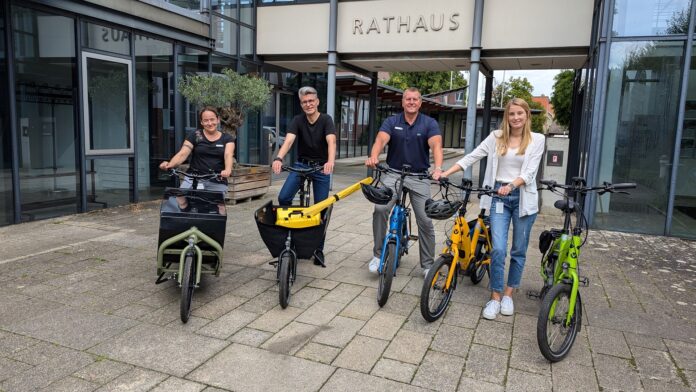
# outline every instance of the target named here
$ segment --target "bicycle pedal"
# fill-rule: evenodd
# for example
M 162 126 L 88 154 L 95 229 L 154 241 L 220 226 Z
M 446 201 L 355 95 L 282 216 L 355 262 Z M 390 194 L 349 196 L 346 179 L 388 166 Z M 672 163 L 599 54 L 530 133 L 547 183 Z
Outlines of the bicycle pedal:
M 409 240 L 412 241 L 418 241 L 418 235 L 416 235 L 410 234 L 409 236 Z
M 583 286 L 584 287 L 588 287 L 590 283 L 589 278 L 587 277 L 582 277 L 580 278 L 579 279 L 579 284 Z
M 532 290 L 528 290 L 526 293 L 527 298 L 530 299 L 541 299 L 541 293 L 540 291 Z
M 278 263 L 278 260 L 273 260 L 271 261 L 267 264 L 272 265 L 275 267 L 277 267 Z

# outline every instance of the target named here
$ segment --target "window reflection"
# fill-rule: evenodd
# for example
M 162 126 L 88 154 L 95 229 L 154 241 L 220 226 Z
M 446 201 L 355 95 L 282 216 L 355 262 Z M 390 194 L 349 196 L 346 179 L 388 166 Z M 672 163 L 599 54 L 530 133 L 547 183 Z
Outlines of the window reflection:
M 160 162 L 168 159 L 176 153 L 174 144 L 175 140 L 173 112 L 173 44 L 145 36 L 135 35 L 136 66 L 136 134 L 138 159 L 139 201 L 156 199 L 160 197 L 164 188 L 170 181 L 169 177 L 160 172 L 158 167 Z
M 638 190 L 629 197 L 618 194 L 600 196 L 597 205 L 596 223 L 601 227 L 628 231 L 639 231 L 662 235 L 664 228 L 670 180 L 670 165 L 675 133 L 683 47 L 683 42 L 665 42 L 642 41 L 615 43 L 611 47 L 610 64 L 600 165 L 599 182 L 637 182 Z
M 687 90 L 682 137 L 680 141 L 679 160 L 677 171 L 672 226 L 672 235 L 684 236 L 696 238 L 696 188 L 693 184 L 696 184 L 696 84 L 691 82 Z M 691 66 L 689 72 L 689 81 L 696 81 L 696 52 L 692 51 Z
M 79 195 L 79 178 L 76 157 L 75 99 L 77 95 L 74 81 L 76 58 L 74 31 L 75 23 L 73 19 L 16 6 L 12 6 L 11 14 L 14 28 L 13 32 L 17 113 L 17 131 L 19 161 L 21 217 L 23 221 L 53 217 L 77 212 Z
M 612 36 L 641 36 L 673 34 L 685 34 L 688 28 L 690 0 L 616 0 L 613 22 Z
M 6 78 L 2 77 L 0 80 L 0 226 L 12 223 L 13 217 L 12 191 L 11 174 L 11 150 L 10 135 L 8 125 L 9 117 L 7 111 L 9 105 L 7 93 Z M 0 75 L 6 75 L 6 57 L 4 36 L 5 32 L 4 25 L 4 18 L 0 18 Z

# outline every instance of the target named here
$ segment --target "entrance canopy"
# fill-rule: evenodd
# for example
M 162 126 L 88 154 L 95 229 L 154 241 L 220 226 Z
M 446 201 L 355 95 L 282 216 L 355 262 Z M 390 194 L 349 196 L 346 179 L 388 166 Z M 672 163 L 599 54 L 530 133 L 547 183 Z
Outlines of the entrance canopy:
M 362 69 L 370 72 L 387 71 L 411 72 L 469 70 L 474 20 L 474 1 L 448 0 L 371 0 L 367 1 L 339 1 L 337 16 L 337 51 L 340 61 L 338 70 Z M 590 43 L 594 0 L 498 0 L 485 2 L 482 21 L 481 62 L 483 72 L 499 69 L 548 69 L 581 68 L 587 58 Z M 264 62 L 299 72 L 325 72 L 327 68 L 327 56 L 329 36 L 329 3 L 274 6 L 259 6 L 257 22 L 257 53 L 264 58 Z

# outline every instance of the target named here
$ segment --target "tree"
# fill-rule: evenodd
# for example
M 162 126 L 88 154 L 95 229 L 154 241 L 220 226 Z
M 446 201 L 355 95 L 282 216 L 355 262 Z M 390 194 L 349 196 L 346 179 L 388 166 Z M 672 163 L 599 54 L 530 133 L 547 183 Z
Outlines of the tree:
M 537 109 L 541 111 L 540 113 L 532 115 L 532 131 L 542 133 L 546 119 L 546 111 L 542 105 L 532 100 L 533 94 L 532 96 L 533 87 L 527 78 L 520 77 L 518 78 L 511 78 L 509 81 L 501 83 L 494 89 L 492 100 L 495 103 L 500 103 L 500 107 L 504 107 L 511 98 L 520 98 L 526 101 L 529 105 L 531 109 Z
M 390 78 L 382 83 L 404 90 L 410 87 L 415 87 L 419 89 L 423 95 L 452 89 L 467 86 L 467 81 L 460 72 L 456 71 L 452 72 L 443 71 L 441 72 L 395 72 L 391 73 Z
M 503 108 L 511 98 L 519 98 L 523 99 L 529 103 L 532 101 L 532 96 L 533 87 L 527 78 L 518 77 L 520 78 L 510 78 L 509 81 L 500 83 L 494 90 L 492 96 L 492 101 L 499 104 Z M 501 101 L 501 95 L 503 96 Z
M 569 127 L 571 118 L 571 110 L 573 87 L 575 72 L 572 70 L 564 70 L 557 74 L 554 78 L 553 93 L 552 91 L 551 102 L 554 108 L 556 122 L 560 125 L 567 128 Z
M 264 79 L 250 75 L 241 75 L 230 69 L 223 69 L 222 74 L 204 75 L 188 75 L 178 81 L 178 88 L 182 95 L 199 108 L 205 106 L 213 106 L 218 108 L 222 129 L 225 132 L 235 136 L 237 130 L 243 123 L 245 112 L 251 110 L 260 110 L 265 107 L 271 96 L 271 86 Z

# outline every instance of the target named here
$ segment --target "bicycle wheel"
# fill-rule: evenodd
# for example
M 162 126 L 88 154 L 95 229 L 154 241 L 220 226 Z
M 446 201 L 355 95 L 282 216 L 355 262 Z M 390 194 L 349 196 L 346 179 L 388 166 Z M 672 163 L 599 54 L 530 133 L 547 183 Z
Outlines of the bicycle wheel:
M 183 323 L 187 323 L 191 313 L 191 305 L 196 276 L 194 257 L 195 253 L 192 251 L 187 251 L 184 261 L 184 265 L 182 273 L 181 282 L 180 316 Z
M 561 360 L 568 354 L 581 327 L 582 313 L 582 306 L 580 293 L 578 293 L 575 305 L 575 310 L 568 326 L 566 323 L 566 317 L 570 308 L 570 297 L 572 289 L 571 285 L 567 284 L 557 284 L 550 289 L 543 300 L 538 317 L 537 330 L 537 339 L 539 347 L 544 357 L 551 362 L 557 362 Z M 554 313 L 552 317 L 549 317 L 552 309 Z
M 489 264 L 484 264 L 485 259 L 490 259 L 490 250 L 487 242 L 483 241 L 479 241 L 476 246 L 474 259 L 472 261 L 469 266 L 469 275 L 472 282 L 475 285 L 481 282 L 487 271 L 489 271 Z
M 391 287 L 392 281 L 395 271 L 396 259 L 398 256 L 395 242 L 389 242 L 386 249 L 383 250 L 384 254 L 384 262 L 382 270 L 379 277 L 378 292 L 378 305 L 381 307 L 385 305 L 388 299 Z
M 279 270 L 279 303 L 284 310 L 288 305 L 288 301 L 289 299 L 291 286 L 294 281 L 293 270 L 294 272 L 293 265 L 295 262 L 295 257 L 293 253 L 289 251 L 283 251 L 279 257 L 279 262 L 278 266 Z
M 437 258 L 424 280 L 420 300 L 420 307 L 421 313 L 424 319 L 429 322 L 435 321 L 443 315 L 454 291 L 456 287 L 458 271 L 454 269 L 453 276 L 449 289 L 445 287 L 447 279 L 451 269 L 452 263 L 452 256 L 448 254 Z

